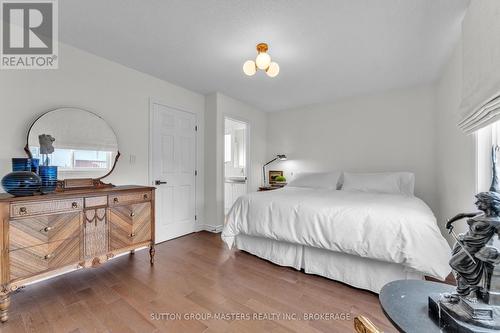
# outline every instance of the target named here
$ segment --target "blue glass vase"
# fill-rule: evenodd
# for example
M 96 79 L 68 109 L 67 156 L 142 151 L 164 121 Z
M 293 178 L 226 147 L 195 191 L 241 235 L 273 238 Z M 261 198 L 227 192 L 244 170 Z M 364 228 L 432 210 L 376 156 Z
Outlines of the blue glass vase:
M 31 162 L 29 158 L 12 158 L 12 171 L 31 171 Z
M 50 193 L 55 191 L 57 186 L 57 166 L 45 166 L 41 165 L 43 166 L 39 166 L 39 173 L 42 183 L 41 188 L 41 192 L 45 194 Z
M 30 158 L 31 164 L 31 171 L 37 174 L 38 174 L 39 170 L 39 166 L 40 160 L 36 158 L 32 158 L 31 160 Z
M 40 190 L 42 183 L 41 177 L 30 171 L 15 171 L 8 174 L 2 178 L 1 182 L 2 186 L 6 192 L 12 195 L 17 196 L 29 196 Z
M 26 158 L 12 158 L 12 171 L 30 171 L 36 173 L 38 173 L 39 161 L 39 159 L 33 158 L 34 159 Z

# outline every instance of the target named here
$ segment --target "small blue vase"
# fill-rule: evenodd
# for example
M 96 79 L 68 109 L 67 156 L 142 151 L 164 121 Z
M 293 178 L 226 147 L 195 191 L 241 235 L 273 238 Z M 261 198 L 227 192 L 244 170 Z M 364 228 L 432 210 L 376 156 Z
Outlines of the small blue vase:
M 29 171 L 15 171 L 10 173 L 3 177 L 1 181 L 2 186 L 6 192 L 12 195 L 17 196 L 29 196 L 40 190 L 42 183 L 42 181 L 40 177 L 34 173 Z
M 31 160 L 28 158 L 12 158 L 12 171 L 31 171 Z
M 39 173 L 42 183 L 41 188 L 41 192 L 45 194 L 50 193 L 55 191 L 57 186 L 57 166 L 45 166 L 41 165 L 43 166 L 39 166 Z
M 38 173 L 39 161 L 39 159 L 33 158 L 34 159 L 26 158 L 12 158 L 12 171 L 30 171 L 36 173 Z

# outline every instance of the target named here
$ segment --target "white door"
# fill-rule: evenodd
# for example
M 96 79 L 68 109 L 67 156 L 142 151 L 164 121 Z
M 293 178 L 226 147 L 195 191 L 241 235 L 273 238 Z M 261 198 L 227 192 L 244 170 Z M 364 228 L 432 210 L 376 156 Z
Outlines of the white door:
M 156 189 L 155 242 L 161 242 L 187 234 L 195 231 L 195 220 L 196 210 L 195 206 L 196 188 L 195 184 L 196 160 L 196 118 L 194 114 L 173 109 L 160 104 L 154 103 L 152 109 L 152 180 Z

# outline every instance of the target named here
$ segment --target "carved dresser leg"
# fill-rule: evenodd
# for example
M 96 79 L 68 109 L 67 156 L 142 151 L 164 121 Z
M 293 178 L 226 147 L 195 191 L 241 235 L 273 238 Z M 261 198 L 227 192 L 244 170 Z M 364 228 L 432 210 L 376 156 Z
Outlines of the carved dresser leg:
M 10 295 L 8 294 L 3 294 L 5 295 L 0 295 L 0 320 L 2 323 L 7 321 L 8 319 L 8 311 L 10 304 Z
M 149 249 L 150 257 L 150 262 L 152 266 L 154 264 L 155 248 L 154 244 L 153 243 L 151 246 L 150 244 L 150 251 Z

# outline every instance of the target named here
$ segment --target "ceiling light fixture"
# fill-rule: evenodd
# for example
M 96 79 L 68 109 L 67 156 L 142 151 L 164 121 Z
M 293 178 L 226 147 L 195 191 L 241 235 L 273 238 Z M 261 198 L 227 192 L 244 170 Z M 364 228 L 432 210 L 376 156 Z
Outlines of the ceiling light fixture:
M 264 70 L 269 77 L 276 77 L 279 73 L 279 66 L 276 62 L 272 62 L 269 54 L 267 53 L 268 49 L 268 45 L 265 43 L 259 43 L 256 47 L 258 54 L 255 60 L 248 60 L 244 63 L 243 68 L 243 72 L 248 76 L 252 76 L 256 74 L 257 69 Z

